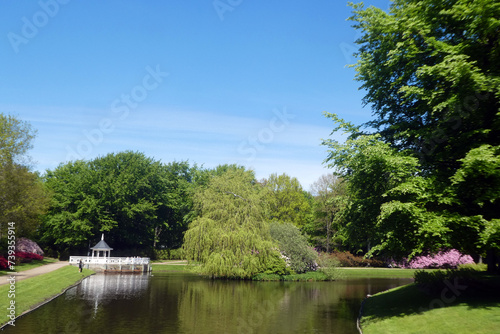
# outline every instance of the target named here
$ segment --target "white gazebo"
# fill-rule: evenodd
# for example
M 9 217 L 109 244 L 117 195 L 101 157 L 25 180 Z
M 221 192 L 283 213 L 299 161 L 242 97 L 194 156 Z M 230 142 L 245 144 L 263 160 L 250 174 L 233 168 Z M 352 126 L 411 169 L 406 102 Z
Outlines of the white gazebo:
M 101 240 L 93 247 L 91 247 L 92 251 L 92 256 L 70 256 L 69 265 L 78 266 L 82 264 L 86 267 L 85 268 L 100 272 L 119 272 L 140 273 L 151 272 L 150 259 L 148 258 L 132 257 L 111 257 L 110 253 L 112 249 L 104 240 L 104 234 L 102 234 Z
M 96 257 L 99 258 L 102 251 L 104 259 L 105 258 L 109 258 L 110 256 L 110 251 L 113 250 L 104 240 L 104 234 L 102 234 L 102 237 L 100 241 L 93 247 L 91 247 L 92 251 L 92 258 Z

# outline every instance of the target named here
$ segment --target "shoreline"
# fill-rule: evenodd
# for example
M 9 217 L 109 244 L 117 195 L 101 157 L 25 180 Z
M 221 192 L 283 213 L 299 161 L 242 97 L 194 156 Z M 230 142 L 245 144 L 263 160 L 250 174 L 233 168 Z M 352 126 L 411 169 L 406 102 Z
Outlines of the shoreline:
M 21 317 L 32 312 L 42 306 L 59 297 L 72 288 L 79 285 L 85 279 L 95 274 L 93 271 L 87 270 L 81 273 L 77 272 L 76 273 L 68 272 L 72 269 L 65 269 L 68 268 L 75 268 L 68 265 L 56 270 L 24 279 L 19 282 L 16 282 L 16 288 L 18 283 L 21 283 L 25 289 L 25 286 L 35 285 L 45 279 L 54 279 L 57 281 L 58 277 L 56 275 L 59 273 L 67 274 L 65 278 L 73 281 L 68 285 L 63 285 L 57 293 L 50 291 L 47 295 L 35 296 L 31 296 L 29 292 L 28 293 L 29 299 L 33 298 L 36 301 L 32 304 L 25 302 L 23 307 L 23 301 L 17 300 L 21 297 L 16 297 L 14 300 L 15 305 L 19 308 L 24 307 L 20 314 L 15 316 L 13 319 L 7 315 L 5 322 L 0 322 L 0 331 L 10 326 L 15 326 L 15 321 Z M 0 286 L 1 289 L 8 291 L 6 286 Z M 73 276 L 80 276 L 75 278 L 79 278 L 74 282 Z M 8 300 L 5 304 L 9 305 Z M 54 289 L 58 289 L 56 285 Z M 23 294 L 23 298 L 27 298 Z

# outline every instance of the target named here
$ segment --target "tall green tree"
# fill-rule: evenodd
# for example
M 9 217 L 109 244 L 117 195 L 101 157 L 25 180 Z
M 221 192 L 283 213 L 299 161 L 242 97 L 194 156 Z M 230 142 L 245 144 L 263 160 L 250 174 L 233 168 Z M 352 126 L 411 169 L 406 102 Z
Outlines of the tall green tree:
M 45 184 L 53 191 L 54 196 L 42 227 L 43 238 L 48 243 L 59 245 L 61 248 L 86 246 L 103 232 L 108 232 L 107 240 L 117 248 L 136 248 L 149 249 L 163 238 L 164 243 L 173 242 L 177 239 L 172 236 L 170 240 L 165 234 L 182 232 L 182 228 L 177 229 L 176 225 L 182 224 L 183 215 L 186 210 L 182 203 L 185 194 L 177 191 L 184 166 L 171 165 L 166 167 L 159 162 L 147 157 L 142 153 L 128 151 L 97 158 L 91 161 L 76 161 L 61 165 L 53 171 L 48 171 L 45 177 Z
M 453 175 L 460 166 L 459 159 L 464 158 L 468 151 L 484 144 L 499 145 L 500 109 L 500 8 L 497 0 L 394 0 L 388 12 L 374 7 L 364 8 L 362 4 L 352 5 L 355 13 L 350 19 L 355 22 L 354 27 L 362 32 L 362 37 L 357 41 L 360 46 L 357 62 L 354 66 L 357 72 L 356 79 L 362 82 L 362 88 L 367 91 L 363 101 L 371 106 L 375 117 L 368 125 L 374 127 L 384 140 L 399 149 L 410 149 L 421 161 L 423 168 L 446 179 Z
M 316 247 L 327 252 L 331 252 L 334 246 L 341 246 L 342 242 L 344 238 L 341 234 L 344 225 L 343 214 L 346 208 L 347 200 L 347 192 L 346 188 L 347 184 L 344 180 L 333 173 L 323 175 L 311 186 L 314 197 L 313 208 L 314 214 L 314 218 L 305 228 L 305 230 Z
M 200 272 L 210 277 L 249 278 L 258 273 L 268 270 L 285 270 L 285 265 L 270 235 L 269 228 L 265 215 L 266 211 L 262 188 L 256 181 L 253 172 L 240 169 L 229 169 L 220 175 L 212 176 L 207 186 L 199 189 L 194 198 L 195 208 L 199 216 L 191 222 L 184 238 L 184 251 L 188 260 L 201 263 Z
M 362 4 L 352 5 L 354 26 L 362 32 L 357 64 L 353 65 L 366 93 L 364 102 L 372 107 L 374 120 L 365 124 L 373 128 L 393 157 L 397 156 L 409 162 L 417 157 L 419 164 L 411 163 L 418 171 L 377 193 L 385 197 L 375 206 L 380 208 L 373 226 L 382 233 L 377 248 L 391 251 L 415 254 L 431 246 L 420 240 L 435 240 L 436 245 L 454 247 L 489 255 L 490 259 L 498 256 L 498 224 L 500 204 L 492 182 L 499 167 L 498 157 L 500 140 L 500 69 L 497 65 L 500 59 L 500 6 L 496 0 L 453 0 L 449 1 L 427 0 L 394 0 L 388 12 L 374 7 L 365 8 Z M 366 135 L 357 128 L 351 130 L 351 141 Z M 482 196 L 472 200 L 468 187 L 481 190 Z M 362 174 L 363 166 L 344 173 Z M 343 162 L 341 155 L 334 155 Z
M 29 123 L 20 120 L 13 116 L 0 114 L 0 240 L 7 230 L 7 223 L 14 222 L 17 236 L 31 236 L 40 223 L 40 216 L 45 212 L 50 195 L 44 187 L 38 175 L 30 170 L 31 160 L 28 153 L 31 148 L 36 132 Z
M 270 175 L 268 179 L 263 180 L 264 187 L 268 190 L 265 197 L 269 207 L 269 216 L 271 221 L 286 222 L 291 223 L 300 228 L 304 226 L 307 222 L 308 217 L 311 213 L 311 207 L 304 191 L 297 178 L 288 176 L 287 174 L 283 174 L 279 175 L 275 173 Z
M 381 226 L 377 221 L 381 211 L 381 206 L 388 201 L 387 194 L 390 190 L 400 185 L 418 172 L 418 163 L 417 159 L 400 152 L 381 140 L 379 135 L 361 135 L 358 128 L 351 124 L 340 119 L 335 114 L 326 114 L 326 116 L 333 119 L 338 125 L 334 131 L 345 131 L 351 134 L 344 144 L 332 139 L 325 140 L 323 144 L 329 147 L 328 156 L 326 160 L 331 168 L 346 181 L 347 202 L 342 214 L 342 218 L 346 223 L 342 225 L 340 233 L 346 240 L 348 248 L 356 252 L 361 251 L 365 252 L 370 251 L 372 247 L 381 245 L 392 230 L 392 226 Z
M 165 223 L 156 226 L 154 230 L 155 238 L 155 247 L 160 247 L 172 249 L 176 249 L 182 247 L 184 232 L 187 230 L 193 208 L 193 195 L 200 182 L 199 177 L 202 171 L 197 165 L 191 166 L 187 161 L 175 162 L 168 163 L 165 167 L 165 176 L 171 186 L 169 189 L 169 204 L 161 208 L 159 215 L 164 218 Z
M 36 130 L 34 130 L 29 122 L 19 120 L 19 119 L 11 115 L 6 115 L 0 112 L 0 164 L 12 164 L 14 163 L 20 165 L 29 166 L 30 158 L 28 154 L 28 151 L 33 148 L 32 142 L 36 135 Z

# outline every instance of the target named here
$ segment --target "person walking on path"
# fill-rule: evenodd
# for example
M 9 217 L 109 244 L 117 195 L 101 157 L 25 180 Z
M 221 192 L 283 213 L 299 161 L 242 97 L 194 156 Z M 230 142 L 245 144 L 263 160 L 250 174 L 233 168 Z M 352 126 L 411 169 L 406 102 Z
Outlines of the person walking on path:
M 79 265 L 79 272 L 82 272 L 83 266 L 83 262 L 80 258 Z

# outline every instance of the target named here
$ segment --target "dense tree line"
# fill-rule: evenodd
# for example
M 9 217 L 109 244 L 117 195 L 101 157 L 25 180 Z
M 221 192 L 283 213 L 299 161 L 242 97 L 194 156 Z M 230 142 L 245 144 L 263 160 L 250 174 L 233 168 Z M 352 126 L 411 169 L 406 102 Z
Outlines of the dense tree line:
M 467 253 L 487 256 L 490 271 L 498 271 L 498 258 L 500 250 L 500 69 L 500 8 L 497 1 L 489 0 L 473 1 L 395 0 L 387 13 L 375 7 L 364 8 L 362 4 L 353 5 L 354 13 L 351 19 L 362 33 L 356 67 L 358 79 L 367 93 L 363 101 L 372 107 L 374 119 L 364 125 L 375 130 L 368 132 L 331 114 L 327 114 L 337 125 L 334 131 L 343 131 L 349 133 L 349 139 L 343 144 L 329 139 L 324 142 L 330 148 L 328 162 L 347 183 L 349 199 L 344 215 L 346 223 L 342 232 L 349 244 L 374 254 L 385 254 L 389 256 L 410 256 L 452 247 Z
M 451 248 L 473 255 L 486 257 L 491 271 L 497 271 L 500 251 L 500 8 L 495 0 L 471 0 L 394 0 L 388 12 L 375 8 L 352 4 L 354 28 L 361 30 L 356 77 L 366 92 L 364 103 L 371 106 L 374 118 L 366 124 L 355 125 L 330 113 L 324 114 L 336 124 L 332 132 L 342 131 L 349 135 L 345 143 L 326 138 L 323 143 L 329 149 L 326 161 L 333 171 L 315 182 L 310 192 L 305 191 L 295 177 L 273 174 L 266 179 L 257 180 L 253 172 L 237 165 L 221 165 L 214 168 L 204 168 L 184 162 L 162 163 L 137 152 L 120 152 L 85 161 L 67 162 L 41 176 L 31 172 L 28 152 L 35 133 L 29 124 L 10 116 L 0 115 L 0 233 L 5 230 L 5 222 L 16 221 L 20 234 L 35 236 L 47 246 L 61 253 L 71 250 L 87 250 L 105 231 L 106 239 L 116 248 L 150 250 L 183 248 L 187 259 L 201 263 L 200 271 L 214 277 L 249 277 L 258 272 L 286 273 L 291 262 L 297 272 L 311 266 L 315 259 L 308 245 L 323 251 L 348 250 L 354 253 L 391 258 L 407 258 Z

